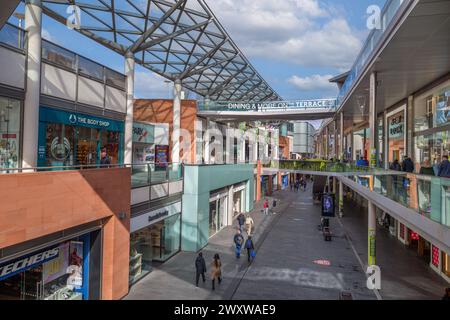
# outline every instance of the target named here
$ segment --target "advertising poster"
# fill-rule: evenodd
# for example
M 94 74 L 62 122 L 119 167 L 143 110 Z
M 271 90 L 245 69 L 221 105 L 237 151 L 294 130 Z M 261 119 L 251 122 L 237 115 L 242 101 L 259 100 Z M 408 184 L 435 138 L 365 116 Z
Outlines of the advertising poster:
M 83 263 L 83 242 L 75 241 L 70 241 L 69 258 L 69 265 L 66 271 L 69 275 L 67 281 L 67 285 L 72 287 L 76 289 L 80 289 L 83 285 L 82 269 Z
M 44 284 L 49 283 L 59 278 L 66 274 L 67 267 L 69 266 L 69 243 L 67 242 L 59 245 L 59 254 L 58 258 L 48 262 L 43 265 L 43 278 Z
M 168 161 L 169 146 L 165 145 L 156 145 L 155 148 L 155 163 L 156 167 L 164 168 L 167 167 Z
M 334 217 L 335 215 L 335 211 L 334 198 L 332 195 L 328 194 L 324 194 L 322 198 L 322 216 L 325 217 Z

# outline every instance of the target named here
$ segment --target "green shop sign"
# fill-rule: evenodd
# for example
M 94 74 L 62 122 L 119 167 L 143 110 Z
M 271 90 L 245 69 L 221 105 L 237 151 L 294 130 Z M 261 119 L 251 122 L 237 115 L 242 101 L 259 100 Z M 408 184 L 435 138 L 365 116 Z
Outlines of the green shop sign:
M 70 112 L 62 111 L 44 107 L 41 107 L 39 114 L 40 120 L 41 122 L 58 123 L 69 125 L 78 126 L 82 126 L 97 129 L 102 129 L 110 131 L 123 132 L 124 130 L 124 122 L 83 114 L 74 112 Z

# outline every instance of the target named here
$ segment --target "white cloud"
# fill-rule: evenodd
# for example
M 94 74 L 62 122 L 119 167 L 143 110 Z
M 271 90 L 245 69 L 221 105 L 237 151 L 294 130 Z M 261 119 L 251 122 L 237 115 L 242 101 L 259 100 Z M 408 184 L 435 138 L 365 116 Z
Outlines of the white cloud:
M 43 38 L 51 42 L 52 42 L 56 43 L 56 39 L 52 36 L 48 30 L 44 28 L 42 28 L 42 33 L 41 31 L 42 38 Z
M 166 79 L 156 74 L 149 71 L 137 71 L 135 74 L 135 98 L 167 98 L 171 97 L 171 95 L 173 84 L 164 82 Z
M 337 92 L 337 88 L 336 84 L 329 82 L 329 79 L 333 77 L 330 75 L 321 75 L 315 74 L 317 75 L 313 75 L 304 77 L 300 77 L 296 75 L 293 76 L 288 79 L 288 82 L 293 85 L 297 88 L 304 91 L 314 91 Z
M 341 71 L 350 68 L 361 47 L 361 41 L 345 19 L 334 7 L 326 7 L 317 0 L 285 0 L 281 1 L 265 0 L 256 1 L 252 0 L 233 1 L 229 0 L 215 0 L 209 2 L 212 9 L 229 32 L 231 36 L 246 54 L 250 56 L 267 58 L 278 61 L 296 64 L 309 67 L 333 67 Z

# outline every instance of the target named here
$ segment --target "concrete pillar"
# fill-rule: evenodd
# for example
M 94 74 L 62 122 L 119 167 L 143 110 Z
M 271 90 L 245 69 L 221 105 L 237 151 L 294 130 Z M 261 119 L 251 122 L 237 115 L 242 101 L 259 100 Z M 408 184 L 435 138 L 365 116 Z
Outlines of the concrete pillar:
M 135 66 L 134 54 L 130 52 L 125 55 L 125 69 L 127 97 L 127 105 L 126 114 L 125 129 L 124 138 L 125 142 L 124 146 L 125 154 L 124 159 L 124 163 L 129 164 L 133 163 L 132 154 L 132 146 L 134 114 L 134 88 Z
M 405 144 L 406 154 L 409 158 L 410 156 L 414 163 L 415 159 L 414 144 L 414 140 L 413 136 L 414 130 L 414 96 L 410 95 L 408 98 L 406 112 L 406 140 Z
M 341 180 L 339 180 L 339 196 L 338 205 L 339 217 L 341 218 L 343 217 L 344 199 L 344 191 L 343 184 Z
M 26 82 L 26 88 L 24 106 L 23 135 L 23 146 L 22 155 L 23 153 L 22 167 L 28 168 L 37 166 L 38 143 L 39 129 L 40 82 L 41 74 L 41 60 L 42 40 L 41 36 L 42 24 L 42 9 L 40 0 L 27 0 L 25 7 L 25 28 L 28 38 L 28 46 Z
M 340 135 L 339 154 L 339 160 L 342 162 L 344 159 L 344 114 L 342 111 L 340 114 Z
M 174 94 L 173 105 L 173 129 L 172 140 L 173 138 L 172 145 L 172 162 L 177 164 L 180 160 L 180 139 L 181 117 L 181 93 L 182 89 L 181 80 L 177 79 L 174 83 L 173 94 Z
M 325 144 L 324 157 L 325 159 L 329 159 L 329 132 L 328 127 L 329 126 L 325 127 Z
M 376 208 L 373 202 L 369 201 L 368 204 L 368 265 L 375 265 L 376 263 Z
M 225 146 L 226 164 L 232 164 L 232 141 L 234 141 L 234 136 L 233 134 L 234 130 L 231 126 L 230 123 L 227 123 L 227 128 L 226 141 Z
M 210 133 L 210 122 L 208 118 L 206 120 L 206 125 L 204 137 L 204 145 L 205 143 L 204 152 L 204 160 L 205 164 L 210 164 L 211 153 L 210 146 L 210 142 L 211 138 Z
M 370 157 L 369 161 L 370 167 L 376 167 L 376 153 L 377 131 L 378 133 L 377 126 L 376 99 L 376 85 L 377 81 L 376 77 L 376 73 L 371 73 L 370 78 L 369 102 L 369 116 L 370 138 L 370 144 L 369 157 Z
M 227 220 L 227 224 L 228 226 L 232 226 L 233 225 L 234 207 L 233 209 L 234 203 L 234 198 L 233 200 L 234 194 L 234 187 L 232 184 L 229 188 L 228 193 L 228 209 Z

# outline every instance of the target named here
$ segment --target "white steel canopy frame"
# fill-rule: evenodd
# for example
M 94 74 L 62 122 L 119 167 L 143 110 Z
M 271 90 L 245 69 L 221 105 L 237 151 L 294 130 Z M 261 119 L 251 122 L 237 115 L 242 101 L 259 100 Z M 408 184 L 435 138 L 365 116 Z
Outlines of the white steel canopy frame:
M 41 0 L 43 13 L 66 25 L 68 15 L 66 11 L 69 5 L 79 6 L 81 13 L 81 25 L 77 31 L 86 36 L 124 56 L 128 53 L 133 53 L 136 63 L 172 81 L 181 80 L 184 87 L 211 100 L 241 101 L 245 98 L 257 101 L 278 101 L 282 99 L 267 83 L 255 69 L 227 33 L 204 0 L 55 0 L 51 1 Z

